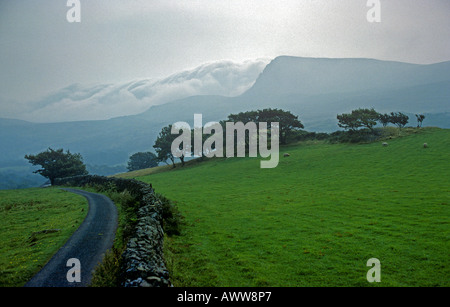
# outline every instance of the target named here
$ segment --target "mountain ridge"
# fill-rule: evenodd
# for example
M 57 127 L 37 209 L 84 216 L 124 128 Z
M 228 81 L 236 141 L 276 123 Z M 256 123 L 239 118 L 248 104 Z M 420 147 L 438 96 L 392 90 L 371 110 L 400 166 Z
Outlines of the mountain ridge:
M 22 120 L 0 119 L 0 162 L 23 160 L 24 154 L 34 154 L 49 147 L 69 149 L 82 154 L 87 164 L 98 165 L 124 165 L 131 154 L 140 151 L 153 151 L 154 141 L 162 127 L 178 121 L 185 121 L 192 124 L 194 113 L 202 113 L 203 122 L 225 120 L 229 114 L 265 108 L 279 108 L 287 110 L 298 116 L 305 126 L 305 130 L 320 132 L 330 132 L 338 130 L 336 115 L 361 107 L 373 107 L 379 112 L 394 112 L 401 111 L 411 116 L 409 125 L 415 125 L 414 113 L 426 114 L 424 126 L 437 126 L 450 129 L 450 61 L 432 64 L 413 64 L 398 62 L 390 62 L 371 59 L 314 59 L 280 56 L 268 64 L 250 88 L 239 96 L 229 97 L 218 95 L 197 95 L 175 100 L 149 108 L 145 111 L 136 115 L 127 115 L 101 120 L 92 120 L 46 123 L 34 123 Z
M 327 84 L 328 92 L 349 92 L 367 89 L 390 89 L 397 87 L 450 80 L 450 61 L 431 64 L 413 64 L 400 62 L 358 58 L 342 58 L 338 59 L 326 58 L 309 58 L 286 56 L 281 56 L 276 58 L 268 64 L 250 89 L 242 95 L 250 95 L 254 93 L 280 93 L 284 94 L 293 93 L 302 93 L 308 95 L 317 95 L 323 91 L 323 83 Z M 433 81 L 427 81 L 430 77 L 436 79 Z

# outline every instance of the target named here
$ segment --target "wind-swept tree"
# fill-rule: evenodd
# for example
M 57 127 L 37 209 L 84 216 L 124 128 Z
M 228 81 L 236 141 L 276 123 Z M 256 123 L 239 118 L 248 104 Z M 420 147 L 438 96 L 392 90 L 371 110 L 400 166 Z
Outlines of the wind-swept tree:
M 171 148 L 172 143 L 176 137 L 176 135 L 172 135 L 171 133 L 172 125 L 168 125 L 170 126 L 163 127 L 158 136 L 153 146 L 156 152 L 158 161 L 163 162 L 167 164 L 167 160 L 171 161 L 174 168 L 175 168 L 175 158 L 172 153 Z
M 352 113 L 355 113 L 356 117 L 358 117 L 362 126 L 367 128 L 371 131 L 373 131 L 373 126 L 375 126 L 380 116 L 381 115 L 372 108 L 370 109 L 365 109 L 361 108 L 356 110 L 352 111 Z
M 417 119 L 417 125 L 418 129 L 420 127 L 422 127 L 423 120 L 425 119 L 425 115 L 421 114 L 415 114 L 415 115 Z
M 338 125 L 339 127 L 350 130 L 355 131 L 359 128 L 363 127 L 367 128 L 371 131 L 373 131 L 373 126 L 375 126 L 381 115 L 373 109 L 369 109 L 359 108 L 360 109 L 352 110 L 350 114 L 340 114 L 336 116 L 339 122 Z
M 390 122 L 393 124 L 398 126 L 399 128 L 400 129 L 404 127 L 408 122 L 409 118 L 408 116 L 400 112 L 391 112 L 390 117 Z
M 391 118 L 389 114 L 380 114 L 379 119 L 378 119 L 381 124 L 382 124 L 384 128 L 385 127 L 390 123 Z
M 356 116 L 355 114 L 351 113 L 344 113 L 342 114 L 338 114 L 337 116 L 338 122 L 338 126 L 345 129 L 346 130 L 355 131 L 362 126 L 360 121 Z
M 290 111 L 286 111 L 281 109 L 273 109 L 269 108 L 267 109 L 252 111 L 243 112 L 236 114 L 230 114 L 228 117 L 228 121 L 233 122 L 241 122 L 245 124 L 249 122 L 254 122 L 256 123 L 265 122 L 269 125 L 267 127 L 269 130 L 271 122 L 278 122 L 279 124 L 280 144 L 286 144 L 289 136 L 297 130 L 305 128 L 301 122 L 296 115 L 292 114 Z
M 130 156 L 128 163 L 127 169 L 130 171 L 138 170 L 148 168 L 155 167 L 158 165 L 158 161 L 157 157 L 154 153 L 150 152 L 138 152 Z
M 88 173 L 82 158 L 81 154 L 78 153 L 72 154 L 68 149 L 65 153 L 63 149 L 56 149 L 48 148 L 47 150 L 36 155 L 25 155 L 25 159 L 29 160 L 32 165 L 39 165 L 43 168 L 33 171 L 49 179 L 52 185 L 54 185 L 55 179 L 80 175 L 87 175 Z
M 294 132 L 304 128 L 304 126 L 298 118 L 298 116 L 293 114 L 289 111 L 287 111 L 280 109 L 272 109 L 268 109 L 258 110 L 259 122 L 268 122 L 268 129 L 271 122 L 278 122 L 279 124 L 280 144 L 287 144 L 289 136 L 291 136 Z

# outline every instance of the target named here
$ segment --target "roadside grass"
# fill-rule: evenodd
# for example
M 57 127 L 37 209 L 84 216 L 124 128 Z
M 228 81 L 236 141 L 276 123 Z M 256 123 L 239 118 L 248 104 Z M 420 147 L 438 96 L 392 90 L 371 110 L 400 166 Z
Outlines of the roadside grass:
M 88 210 L 87 200 L 82 196 L 63 191 L 57 188 L 34 188 L 19 190 L 0 190 L 0 286 L 15 287 L 24 285 L 32 276 L 38 272 L 68 239 L 84 220 Z
M 180 163 L 175 163 L 176 167 L 174 168 L 172 164 L 168 165 L 162 165 L 155 167 L 144 169 L 117 174 L 112 177 L 115 177 L 128 179 L 145 176 L 158 173 L 174 171 L 182 167 Z M 198 164 L 198 162 L 203 162 L 204 160 L 203 161 L 199 161 L 199 159 L 192 159 L 185 162 L 185 167 L 193 166 Z
M 93 185 L 81 187 L 70 187 L 72 188 L 94 193 L 99 193 L 104 195 L 111 199 L 115 205 L 118 213 L 118 223 L 114 240 L 112 247 L 106 251 L 101 262 L 94 269 L 90 286 L 93 287 L 116 287 L 120 286 L 120 271 L 122 259 L 121 255 L 125 248 L 128 239 L 134 230 L 136 218 L 136 211 L 137 201 L 128 191 L 118 192 L 109 186 Z
M 90 186 L 78 187 L 76 189 L 81 189 L 89 192 L 100 193 L 104 194 L 112 200 L 116 206 L 118 211 L 118 225 L 113 246 L 105 254 L 102 261 L 94 270 L 92 280 L 90 286 L 95 287 L 119 287 L 122 281 L 121 277 L 122 254 L 130 237 L 135 234 L 135 227 L 137 223 L 137 211 L 140 205 L 139 200 L 126 190 L 121 192 L 117 191 L 113 186 L 91 185 Z M 169 237 L 180 232 L 180 217 L 176 207 L 167 199 L 162 195 L 157 195 L 162 205 L 161 215 L 162 214 L 164 233 Z
M 186 220 L 180 236 L 166 237 L 165 255 L 171 274 L 171 280 L 175 286 L 450 286 L 450 269 L 449 251 L 450 193 L 449 182 L 450 130 L 426 128 L 392 138 L 386 148 L 379 142 L 368 144 L 351 144 L 301 143 L 281 148 L 279 166 L 273 169 L 261 169 L 257 158 L 214 159 L 164 172 L 156 172 L 135 178 L 154 185 L 155 190 L 173 201 Z M 369 268 L 366 264 L 369 258 L 378 258 L 381 263 L 381 283 L 368 283 L 365 277 Z M 290 153 L 290 157 L 283 158 L 284 151 Z M 423 148 L 423 143 L 428 143 L 429 148 Z

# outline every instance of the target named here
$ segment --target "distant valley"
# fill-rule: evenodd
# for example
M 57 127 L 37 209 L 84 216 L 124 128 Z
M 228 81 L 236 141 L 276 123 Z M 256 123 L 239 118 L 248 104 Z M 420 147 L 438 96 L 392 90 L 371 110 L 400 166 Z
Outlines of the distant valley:
M 37 153 L 50 147 L 68 149 L 72 152 L 80 152 L 93 171 L 107 175 L 123 170 L 129 156 L 137 151 L 153 151 L 154 140 L 163 126 L 179 121 L 192 122 L 194 113 L 202 113 L 204 122 L 226 119 L 228 114 L 270 107 L 288 110 L 297 115 L 308 131 L 327 132 L 338 130 L 336 114 L 350 111 L 355 108 L 364 107 L 374 108 L 379 112 L 401 111 L 410 116 L 409 126 L 416 126 L 414 114 L 419 113 L 427 115 L 423 126 L 436 126 L 450 129 L 450 62 L 422 65 L 364 59 L 338 59 L 304 58 L 282 56 L 274 59 L 268 64 L 250 88 L 238 96 L 208 95 L 195 95 L 153 106 L 143 113 L 102 120 L 93 120 L 51 123 L 32 123 L 28 121 L 0 118 L 0 177 L 9 176 L 23 177 L 23 182 L 33 181 L 24 185 L 34 186 L 40 181 L 29 178 L 34 178 L 29 167 L 23 158 L 25 154 Z M 9 185 L 0 184 L 0 188 L 13 188 Z

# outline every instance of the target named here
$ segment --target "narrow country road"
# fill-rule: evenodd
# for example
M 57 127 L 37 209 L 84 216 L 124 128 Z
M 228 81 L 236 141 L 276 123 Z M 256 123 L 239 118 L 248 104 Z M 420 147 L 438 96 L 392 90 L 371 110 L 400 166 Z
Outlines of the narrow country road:
M 117 225 L 117 211 L 115 205 L 110 199 L 103 195 L 79 190 L 69 189 L 62 189 L 64 190 L 84 196 L 88 201 L 89 205 L 89 210 L 85 219 L 80 226 L 64 245 L 51 259 L 24 287 L 84 287 L 90 284 L 93 269 L 102 259 L 103 254 L 112 247 Z M 76 281 L 69 282 L 67 278 L 69 270 L 74 271 L 76 266 L 72 263 L 67 266 L 68 260 L 73 258 L 78 259 L 80 265 L 81 277 L 80 282 Z M 75 277 L 77 273 L 68 275 Z

